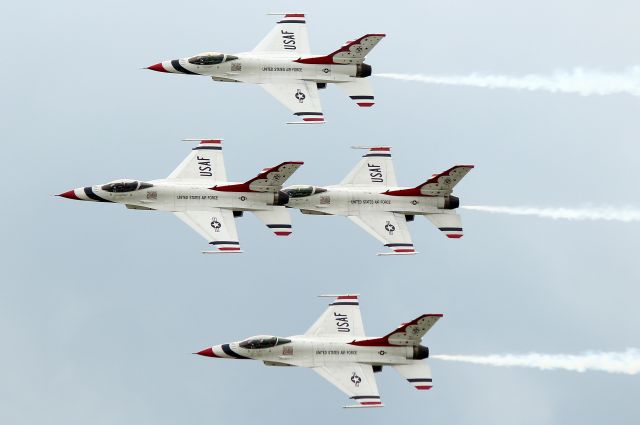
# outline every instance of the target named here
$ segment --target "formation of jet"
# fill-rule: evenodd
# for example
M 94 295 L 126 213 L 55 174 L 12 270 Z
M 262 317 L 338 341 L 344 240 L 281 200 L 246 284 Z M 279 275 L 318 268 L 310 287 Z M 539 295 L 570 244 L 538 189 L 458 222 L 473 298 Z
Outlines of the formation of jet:
M 325 122 L 320 102 L 319 89 L 324 89 L 328 83 L 334 83 L 340 88 L 360 107 L 370 107 L 375 103 L 372 89 L 366 78 L 372 74 L 371 66 L 364 63 L 365 57 L 386 34 L 368 34 L 346 43 L 338 49 L 326 55 L 311 55 L 305 15 L 301 13 L 286 13 L 283 17 L 259 44 L 250 52 L 228 54 L 216 52 L 204 52 L 191 57 L 160 62 L 147 68 L 154 71 L 190 75 L 203 75 L 211 77 L 214 81 L 254 83 L 259 85 L 291 111 L 300 120 L 290 123 L 317 124 Z
M 383 407 L 377 387 L 374 373 L 381 371 L 384 366 L 391 366 L 417 390 L 430 390 L 433 385 L 430 367 L 424 360 L 429 357 L 429 349 L 421 344 L 422 338 L 443 315 L 439 314 L 423 314 L 382 337 L 366 337 L 363 326 L 357 295 L 324 295 L 335 299 L 315 323 L 302 335 L 283 337 L 267 335 L 254 336 L 241 341 L 210 347 L 193 354 L 216 358 L 261 360 L 268 366 L 296 366 L 310 368 L 344 392 L 357 404 L 344 407 Z
M 296 185 L 288 187 L 283 190 L 290 197 L 286 207 L 296 208 L 305 214 L 332 215 L 346 216 L 391 250 L 378 255 L 416 254 L 407 225 L 407 221 L 412 221 L 416 215 L 423 215 L 449 238 L 459 238 L 464 236 L 460 217 L 454 210 L 459 207 L 459 198 L 452 195 L 453 189 L 474 166 L 470 165 L 457 165 L 439 174 L 435 174 L 424 182 L 414 187 L 398 187 L 393 164 L 390 146 L 368 147 L 367 152 L 355 167 L 340 184 L 320 187 L 316 186 Z
M 278 236 L 288 236 L 292 231 L 290 215 L 284 206 L 288 200 L 288 195 L 281 190 L 283 183 L 304 163 L 294 161 L 284 162 L 274 167 L 265 169 L 255 177 L 243 183 L 227 182 L 221 140 L 187 139 L 200 142 L 175 170 L 165 179 L 146 181 L 121 179 L 100 185 L 77 188 L 58 195 L 69 199 L 124 204 L 128 209 L 169 211 L 173 213 L 209 242 L 213 249 L 205 253 L 236 253 L 241 251 L 234 219 L 245 211 L 250 211 Z

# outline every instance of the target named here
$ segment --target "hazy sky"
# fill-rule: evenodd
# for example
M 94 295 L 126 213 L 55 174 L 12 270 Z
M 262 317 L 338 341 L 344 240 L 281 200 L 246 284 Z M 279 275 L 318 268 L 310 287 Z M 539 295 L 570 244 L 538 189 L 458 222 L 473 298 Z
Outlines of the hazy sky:
M 426 85 L 372 77 L 377 103 L 371 110 L 359 110 L 334 86 L 321 93 L 327 124 L 323 126 L 285 126 L 291 114 L 257 86 L 214 83 L 206 78 L 162 74 L 139 69 L 158 62 L 210 50 L 233 52 L 250 50 L 272 27 L 277 17 L 264 16 L 267 11 L 307 11 L 312 51 L 327 54 L 349 39 L 372 31 L 389 34 L 367 59 L 375 72 L 465 75 L 474 72 L 515 75 L 546 74 L 579 66 L 613 73 L 639 63 L 638 1 L 416 1 L 397 4 L 386 1 L 161 2 L 112 0 L 107 2 L 31 1 L 5 3 L 0 14 L 2 48 L 1 111 L 3 205 L 0 298 L 0 424 L 200 424 L 307 423 L 311 425 L 352 421 L 380 424 L 392 421 L 457 424 L 636 424 L 640 415 L 640 376 L 498 368 L 431 360 L 435 387 L 427 393 L 415 391 L 390 368 L 377 376 L 385 409 L 340 410 L 347 397 L 308 369 L 265 367 L 259 362 L 213 360 L 190 354 L 205 347 L 263 333 L 286 335 L 303 333 L 327 306 L 318 293 L 359 292 L 366 331 L 375 337 L 422 313 L 445 313 L 424 341 L 434 353 L 461 354 L 522 353 L 578 353 L 588 350 L 620 351 L 640 345 L 638 245 L 640 225 L 634 223 L 557 221 L 462 211 L 466 237 L 448 241 L 423 217 L 409 225 L 420 256 L 378 258 L 379 243 L 344 218 L 293 215 L 295 235 L 278 239 L 250 214 L 237 221 L 244 255 L 202 256 L 205 241 L 171 214 L 127 210 L 122 206 L 74 202 L 51 196 L 69 189 L 124 177 L 148 179 L 166 177 L 190 150 L 184 137 L 223 137 L 228 178 L 244 182 L 264 167 L 288 160 L 306 161 L 290 183 L 332 184 L 340 181 L 360 157 L 351 145 L 392 144 L 399 183 L 411 186 L 456 163 L 477 165 L 455 190 L 464 204 L 555 206 L 607 205 L 639 207 L 640 99 L 629 95 L 593 96 Z

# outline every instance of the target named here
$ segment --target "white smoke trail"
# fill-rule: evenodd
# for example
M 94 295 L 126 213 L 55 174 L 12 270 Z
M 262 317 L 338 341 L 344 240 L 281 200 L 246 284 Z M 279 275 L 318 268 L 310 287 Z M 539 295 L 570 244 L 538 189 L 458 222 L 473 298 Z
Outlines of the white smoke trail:
M 593 220 L 616 221 L 627 222 L 640 221 L 640 209 L 628 207 L 594 206 L 587 206 L 579 208 L 545 207 L 529 207 L 521 206 L 517 207 L 497 206 L 461 206 L 460 208 L 491 213 L 512 215 L 533 216 L 544 218 L 574 220 Z
M 525 367 L 543 370 L 564 370 L 577 372 L 594 371 L 632 375 L 640 374 L 640 350 L 633 348 L 629 348 L 622 352 L 587 352 L 575 355 L 561 354 L 549 354 L 531 353 L 519 355 L 512 354 L 477 356 L 479 355 L 431 355 L 430 358 L 448 361 L 464 362 L 468 363 L 501 367 Z
M 640 65 L 635 65 L 620 73 L 610 73 L 594 70 L 586 70 L 582 68 L 575 68 L 570 71 L 556 71 L 550 75 L 530 74 L 522 76 L 495 75 L 474 73 L 467 75 L 448 75 L 443 76 L 419 74 L 382 73 L 374 75 L 381 77 L 407 81 L 415 81 L 429 84 L 467 86 L 495 89 L 501 88 L 534 91 L 545 91 L 555 93 L 575 93 L 583 96 L 598 95 L 607 95 L 624 93 L 640 97 Z

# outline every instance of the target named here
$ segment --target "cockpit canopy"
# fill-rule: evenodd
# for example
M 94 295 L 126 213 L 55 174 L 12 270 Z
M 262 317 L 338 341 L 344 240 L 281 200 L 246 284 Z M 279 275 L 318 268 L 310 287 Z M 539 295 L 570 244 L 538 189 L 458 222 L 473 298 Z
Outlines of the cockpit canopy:
M 117 193 L 130 192 L 134 191 L 149 188 L 154 186 L 149 183 L 133 180 L 118 180 L 106 184 L 101 187 L 101 189 L 108 192 Z
M 328 190 L 323 188 L 315 186 L 299 185 L 294 185 L 282 190 L 286 193 L 292 198 L 298 198 L 305 197 L 316 194 L 325 192 Z
M 260 349 L 271 348 L 276 346 L 285 344 L 291 342 L 291 340 L 274 336 L 262 335 L 250 337 L 239 343 L 239 346 L 246 349 Z
M 196 65 L 214 65 L 233 60 L 238 59 L 237 56 L 230 55 L 226 55 L 222 53 L 214 52 L 205 52 L 194 56 L 188 59 L 188 63 Z

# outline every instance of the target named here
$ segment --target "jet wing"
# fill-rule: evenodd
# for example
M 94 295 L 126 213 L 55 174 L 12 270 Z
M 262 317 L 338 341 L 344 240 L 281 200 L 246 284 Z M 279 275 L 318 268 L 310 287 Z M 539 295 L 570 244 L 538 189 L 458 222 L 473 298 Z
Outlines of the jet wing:
M 299 80 L 293 80 L 279 83 L 264 83 L 259 85 L 263 88 L 277 100 L 294 113 L 294 115 L 302 119 L 302 121 L 292 122 L 288 124 L 320 124 L 324 123 L 324 117 L 322 112 L 319 94 L 316 83 Z
M 268 53 L 280 56 L 291 56 L 297 58 L 301 56 L 310 54 L 310 50 L 308 34 L 306 23 L 305 15 L 301 13 L 287 13 L 261 41 L 252 51 L 256 53 Z
M 318 319 L 306 332 L 304 336 L 323 337 L 342 337 L 346 340 L 351 340 L 364 337 L 365 335 L 359 306 L 358 295 L 337 295 L 335 299 Z
M 174 214 L 207 240 L 216 249 L 213 251 L 203 251 L 207 253 L 233 253 L 242 252 L 240 248 L 233 212 L 229 210 L 217 208 L 213 208 L 206 211 L 175 212 Z
M 372 366 L 358 363 L 338 363 L 312 368 L 320 375 L 348 395 L 350 399 L 355 400 L 358 404 L 343 407 L 383 407 L 378 390 Z
M 349 216 L 348 218 L 361 227 L 391 250 L 391 252 L 377 254 L 381 255 L 415 254 L 415 252 L 404 214 L 389 212 L 371 212 L 361 214 L 357 216 Z
M 168 177 L 168 179 L 185 179 L 208 180 L 222 182 L 227 181 L 222 151 L 222 145 L 221 140 L 215 139 L 199 139 L 200 143 L 192 149 L 192 151 Z M 194 139 L 186 139 L 190 141 Z
M 380 146 L 378 147 L 353 147 L 358 148 L 368 149 L 367 153 L 362 156 L 362 158 L 354 168 L 342 181 L 340 185 L 392 187 L 397 186 L 396 176 L 391 155 L 391 148 L 387 146 Z
M 284 206 L 274 206 L 272 210 L 253 211 L 257 218 L 261 221 L 278 236 L 289 236 L 292 232 L 292 227 L 290 214 Z

